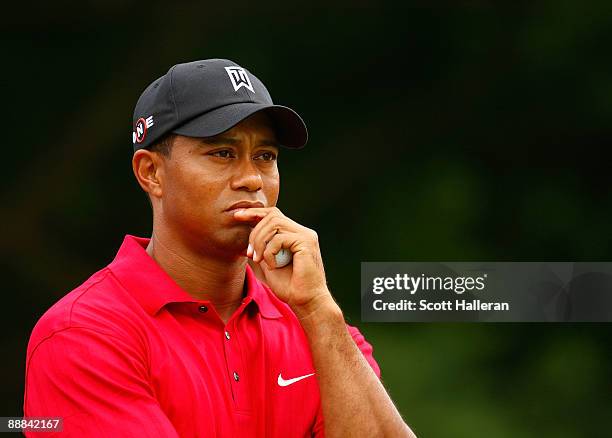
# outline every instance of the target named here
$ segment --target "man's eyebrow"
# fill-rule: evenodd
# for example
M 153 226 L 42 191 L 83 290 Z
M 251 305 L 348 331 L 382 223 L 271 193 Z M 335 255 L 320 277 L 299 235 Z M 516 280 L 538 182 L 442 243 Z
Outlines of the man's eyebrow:
M 271 139 L 264 139 L 259 142 L 259 146 L 273 146 L 277 148 L 280 148 L 281 145 L 280 144 L 277 140 Z
M 214 136 L 216 137 L 210 137 L 202 138 L 200 144 L 205 145 L 236 145 L 240 143 L 240 140 L 232 137 Z
M 232 145 L 234 146 L 240 144 L 240 140 L 236 138 L 223 136 L 217 136 L 211 137 L 202 138 L 199 144 L 203 146 L 206 145 Z M 280 144 L 277 140 L 271 139 L 262 139 L 258 144 L 258 146 L 271 146 L 275 147 L 280 148 Z

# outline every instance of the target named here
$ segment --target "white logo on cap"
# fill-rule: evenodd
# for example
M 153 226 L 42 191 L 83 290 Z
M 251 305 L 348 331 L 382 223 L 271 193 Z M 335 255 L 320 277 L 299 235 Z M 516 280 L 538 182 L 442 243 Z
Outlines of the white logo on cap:
M 238 91 L 242 87 L 248 88 L 251 92 L 255 93 L 253 87 L 247 74 L 245 70 L 240 67 L 233 66 L 229 67 L 225 67 L 225 68 L 232 83 L 234 91 Z
M 154 125 L 153 116 L 150 116 L 145 119 L 143 118 L 139 118 L 136 123 L 135 127 L 135 131 L 133 131 L 133 143 L 141 143 L 143 142 L 147 132 L 147 129 Z

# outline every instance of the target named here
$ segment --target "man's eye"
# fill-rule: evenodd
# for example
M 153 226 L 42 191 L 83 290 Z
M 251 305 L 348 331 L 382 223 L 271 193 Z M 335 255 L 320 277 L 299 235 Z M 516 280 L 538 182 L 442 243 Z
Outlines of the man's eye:
M 277 157 L 275 153 L 271 152 L 264 152 L 256 157 L 256 159 L 261 159 L 265 161 L 271 161 L 276 160 Z
M 216 151 L 211 153 L 210 155 L 211 155 L 222 158 L 232 158 L 233 156 L 232 151 L 228 150 L 219 150 L 221 151 Z

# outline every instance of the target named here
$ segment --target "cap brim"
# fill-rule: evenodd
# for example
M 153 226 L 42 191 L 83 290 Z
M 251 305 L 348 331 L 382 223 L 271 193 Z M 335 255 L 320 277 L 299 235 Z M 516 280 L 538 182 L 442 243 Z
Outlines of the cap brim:
M 220 134 L 228 130 L 246 118 L 259 111 L 265 111 L 272 119 L 279 143 L 285 147 L 298 149 L 304 147 L 308 139 L 308 135 L 306 125 L 299 115 L 290 108 L 279 105 L 248 103 L 237 103 L 218 108 L 203 114 L 176 128 L 172 132 L 181 135 L 192 137 L 208 137 Z

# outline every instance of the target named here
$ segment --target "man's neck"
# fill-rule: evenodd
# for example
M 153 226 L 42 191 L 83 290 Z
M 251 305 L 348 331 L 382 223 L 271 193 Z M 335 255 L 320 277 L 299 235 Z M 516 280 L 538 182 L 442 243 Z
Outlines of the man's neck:
M 224 322 L 228 321 L 231 316 L 240 305 L 244 294 L 246 259 L 239 259 L 233 262 L 196 253 L 176 240 L 165 239 L 154 232 L 148 245 L 146 251 L 173 280 L 184 290 L 196 299 L 211 301 Z

